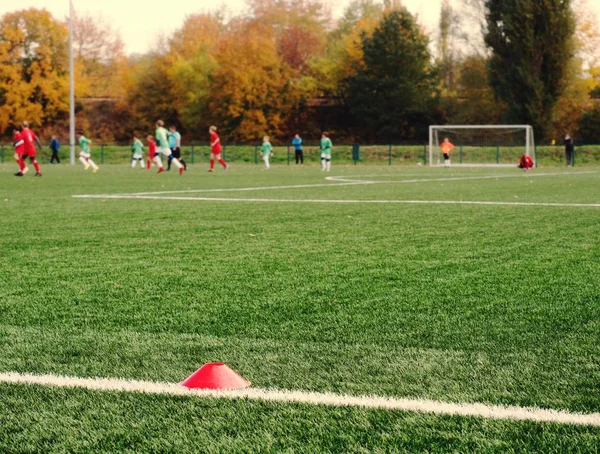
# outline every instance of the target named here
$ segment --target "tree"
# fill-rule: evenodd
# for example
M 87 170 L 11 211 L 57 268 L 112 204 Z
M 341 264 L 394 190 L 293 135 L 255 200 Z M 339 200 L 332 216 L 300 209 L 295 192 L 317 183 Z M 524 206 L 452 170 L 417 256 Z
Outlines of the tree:
M 430 120 L 437 95 L 438 78 L 431 63 L 431 57 L 428 47 L 428 39 L 423 33 L 412 15 L 404 8 L 400 8 L 385 15 L 380 24 L 370 37 L 364 36 L 362 44 L 364 64 L 356 73 L 347 79 L 347 103 L 356 122 L 355 126 L 361 129 L 364 136 L 371 140 L 388 140 L 402 138 L 406 139 L 424 135 Z
M 487 31 L 485 0 L 461 0 L 456 14 L 459 24 L 455 30 L 457 34 L 456 38 L 464 52 L 468 55 L 475 55 L 485 57 L 489 57 L 489 50 L 485 44 L 485 35 Z
M 347 6 L 332 35 L 335 38 L 350 34 L 355 27 L 359 22 L 372 20 L 378 22 L 381 18 L 384 12 L 382 4 L 377 3 L 373 0 L 354 0 Z
M 321 0 L 249 0 L 248 2 L 253 15 L 253 21 L 261 22 L 263 26 L 270 28 L 277 45 L 277 51 L 287 65 L 299 76 L 305 72 L 309 60 L 322 53 L 326 42 L 325 32 L 330 20 L 330 15 Z
M 173 107 L 177 110 L 183 131 L 196 137 L 204 137 L 209 121 L 206 117 L 209 100 L 209 95 L 214 73 L 218 67 L 217 60 L 215 56 L 218 52 L 218 46 L 220 41 L 225 38 L 225 28 L 222 22 L 222 17 L 217 14 L 195 14 L 187 17 L 181 29 L 177 30 L 169 41 L 169 49 L 165 56 L 168 65 L 167 76 L 169 80 L 170 90 L 169 94 Z
M 136 120 L 136 126 L 145 130 L 152 129 L 155 121 L 162 118 L 167 124 L 179 124 L 179 117 L 170 95 L 173 89 L 171 82 L 168 76 L 169 64 L 165 56 L 158 53 L 149 53 L 129 63 L 129 81 L 128 100 Z
M 440 15 L 439 35 L 437 48 L 438 52 L 438 66 L 440 73 L 443 88 L 447 94 L 453 93 L 456 89 L 457 69 L 457 46 L 453 39 L 456 34 L 459 23 L 459 17 L 454 11 L 449 0 L 443 0 Z
M 67 31 L 63 24 L 57 22 L 46 10 L 29 9 L 3 15 L 0 22 L 0 133 L 4 132 L 11 124 L 17 124 L 24 120 L 28 120 L 32 124 L 40 126 L 49 120 L 64 116 L 68 113 Z
M 473 55 L 464 59 L 460 64 L 458 70 L 459 76 L 457 82 L 457 91 L 458 97 L 454 112 L 447 121 L 452 124 L 498 124 L 504 107 L 503 103 L 497 101 L 494 97 L 494 93 L 489 85 L 487 76 L 488 58 L 478 55 Z
M 328 29 L 331 21 L 331 15 L 322 0 L 249 0 L 249 4 L 253 17 L 250 21 L 260 23 L 261 27 L 266 27 L 275 41 L 277 54 L 285 66 L 289 78 L 285 90 L 287 94 L 286 102 L 290 103 L 290 110 L 284 117 L 284 124 L 279 129 L 291 131 L 298 128 L 306 120 L 307 106 L 311 101 L 319 96 L 317 78 L 320 72 L 314 68 L 320 68 L 326 50 Z
M 211 53 L 216 50 L 221 39 L 223 39 L 224 31 L 223 19 L 221 14 L 193 14 L 186 17 L 184 23 L 180 29 L 176 30 L 169 40 L 169 48 L 168 53 L 187 58 L 194 57 L 198 52 L 205 51 Z
M 122 97 L 126 94 L 123 88 L 123 79 L 126 68 L 126 62 L 123 43 L 118 33 L 100 17 L 94 17 L 82 15 L 76 15 L 74 19 L 73 36 L 73 44 L 76 68 L 76 96 L 81 97 Z
M 217 58 L 218 69 L 214 72 L 210 98 L 209 110 L 211 114 L 211 121 L 221 126 L 225 136 L 230 140 L 239 140 L 258 139 L 267 133 L 274 137 L 278 135 L 295 101 L 291 91 L 291 70 L 282 60 L 277 51 L 277 44 L 272 30 L 261 22 L 240 20 L 232 25 L 232 33 L 225 39 L 221 41 Z
M 546 139 L 550 136 L 554 109 L 566 86 L 568 65 L 573 56 L 573 46 L 572 37 L 576 28 L 570 0 L 486 0 L 486 10 L 487 30 L 485 41 L 492 51 L 489 69 L 489 80 L 496 96 L 508 104 L 504 117 L 506 122 L 533 125 L 537 138 Z
M 567 84 L 563 93 L 557 103 L 553 119 L 553 126 L 554 138 L 561 138 L 567 131 L 571 134 L 577 134 L 578 126 L 583 115 L 590 107 L 590 97 L 594 97 L 594 91 L 599 85 L 600 80 L 596 77 L 600 74 L 599 68 L 595 66 L 600 62 L 600 28 L 594 11 L 590 9 L 587 0 L 573 0 L 572 6 L 577 24 L 576 31 L 572 39 L 575 55 L 567 67 Z
M 579 133 L 577 139 L 577 143 L 592 144 L 596 144 L 600 143 L 600 106 L 595 106 L 591 110 L 585 111 L 579 120 L 578 129 Z
M 173 56 L 169 57 L 170 65 L 166 72 L 170 83 L 170 91 L 169 96 L 173 106 L 177 111 L 180 122 L 186 132 L 190 132 L 198 138 L 204 135 L 208 121 L 206 118 L 213 75 L 218 67 L 216 60 L 204 50 L 187 59 L 180 56 Z

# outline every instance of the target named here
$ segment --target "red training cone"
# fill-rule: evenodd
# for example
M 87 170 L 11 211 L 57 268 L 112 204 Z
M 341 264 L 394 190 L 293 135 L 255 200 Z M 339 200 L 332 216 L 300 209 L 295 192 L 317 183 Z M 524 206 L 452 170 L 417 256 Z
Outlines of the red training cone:
M 191 389 L 236 389 L 248 387 L 251 383 L 242 377 L 224 363 L 207 363 L 182 382 L 181 385 Z

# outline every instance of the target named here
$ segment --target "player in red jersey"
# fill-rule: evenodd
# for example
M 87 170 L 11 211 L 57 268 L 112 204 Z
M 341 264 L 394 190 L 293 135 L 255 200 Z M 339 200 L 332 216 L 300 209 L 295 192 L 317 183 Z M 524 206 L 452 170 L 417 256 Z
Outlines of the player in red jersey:
M 33 165 L 36 171 L 36 176 L 42 176 L 39 164 L 36 159 L 36 143 L 41 150 L 42 146 L 41 142 L 39 139 L 31 129 L 29 129 L 29 125 L 27 121 L 22 122 L 21 138 L 22 138 L 24 142 L 24 146 L 23 161 L 27 157 L 29 157 L 30 161 Z
M 146 168 L 148 170 L 150 170 L 154 157 L 156 153 L 156 146 L 152 136 L 148 135 L 147 137 L 148 145 L 149 150 L 147 159 Z
M 223 159 L 221 155 L 222 148 L 221 144 L 220 139 L 217 133 L 217 126 L 210 126 L 209 130 L 210 136 L 211 151 L 210 158 L 210 167 L 209 172 L 214 172 L 215 158 L 223 166 L 224 170 L 227 170 L 228 166 L 226 162 Z
M 24 148 L 24 142 L 18 129 L 15 129 L 13 137 L 13 144 L 15 151 L 14 158 L 17 163 L 19 167 L 19 172 L 15 173 L 15 176 L 22 176 L 29 170 L 27 167 L 23 158 Z
M 519 162 L 518 168 L 520 168 L 524 170 L 524 171 L 528 171 L 533 167 L 534 163 L 531 157 L 526 153 L 520 157 L 520 164 Z
M 160 158 L 156 151 L 156 141 L 152 135 L 148 135 L 147 137 L 149 150 L 148 154 L 147 165 L 147 170 L 150 170 L 153 162 L 159 167 L 158 173 L 164 172 L 164 167 Z

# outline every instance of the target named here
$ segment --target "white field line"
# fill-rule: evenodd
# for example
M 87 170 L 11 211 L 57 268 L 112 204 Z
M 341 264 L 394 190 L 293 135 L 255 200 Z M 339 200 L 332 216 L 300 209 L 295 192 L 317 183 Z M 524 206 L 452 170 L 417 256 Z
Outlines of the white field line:
M 334 176 L 324 178 L 335 183 L 321 183 L 297 185 L 269 186 L 236 188 L 163 191 L 114 194 L 122 196 L 147 196 L 177 194 L 209 193 L 228 192 L 241 192 L 267 190 L 296 189 L 302 189 L 324 187 L 381 184 L 397 184 L 418 183 L 422 182 L 478 180 L 485 179 L 514 178 L 556 176 L 560 175 L 573 176 L 598 173 L 597 171 L 588 171 L 584 172 L 559 173 L 517 174 L 498 174 L 463 177 L 452 177 L 403 180 L 386 181 L 358 180 L 353 178 L 375 177 L 379 175 L 370 175 L 350 177 Z M 84 194 L 82 195 L 73 195 L 72 198 L 111 198 L 111 194 L 102 194 L 90 195 Z M 390 176 L 390 174 L 386 174 L 378 176 Z
M 574 176 L 599 173 L 596 171 L 586 171 L 582 172 L 572 172 L 568 173 L 564 172 L 548 173 L 535 173 L 500 174 L 460 177 L 429 178 L 425 179 L 424 178 L 408 180 L 377 180 L 369 181 L 370 184 L 403 184 L 410 183 L 431 182 L 442 181 L 440 182 L 451 181 L 460 181 L 475 180 L 490 179 L 513 178 L 530 178 L 552 176 Z M 350 176 L 346 177 L 342 176 L 331 176 L 326 178 L 326 180 L 344 182 L 357 182 L 361 181 L 352 178 L 362 178 L 362 176 Z
M 234 188 L 214 189 L 185 190 L 169 191 L 148 192 L 134 193 L 126 193 L 121 195 L 150 195 L 173 194 L 196 193 L 232 192 L 240 192 L 264 190 L 283 189 L 296 189 L 309 188 L 324 187 L 347 186 L 358 185 L 373 184 L 376 182 L 360 180 L 349 180 L 348 182 L 332 183 L 321 183 L 298 185 L 271 186 L 257 187 Z M 82 197 L 80 196 L 74 195 L 73 197 Z
M 51 375 L 39 375 L 8 372 L 0 374 L 0 383 L 24 384 L 57 387 L 80 388 L 94 391 L 125 392 L 179 396 L 230 399 L 245 399 L 263 401 L 341 407 L 357 407 L 371 409 L 380 409 L 483 418 L 493 419 L 541 422 L 600 427 L 600 413 L 576 413 L 563 410 L 544 409 L 535 407 L 501 406 L 476 403 L 454 403 L 431 400 L 380 397 L 376 396 L 352 396 L 329 393 L 309 392 L 249 388 L 240 390 L 219 391 L 205 390 L 189 390 L 179 384 L 102 378 L 85 378 Z
M 226 202 L 267 203 L 310 203 L 333 204 L 411 204 L 415 205 L 424 204 L 457 205 L 507 206 L 559 207 L 578 208 L 600 208 L 600 203 L 564 203 L 542 202 L 513 202 L 491 201 L 468 201 L 446 200 L 387 200 L 333 199 L 280 199 L 258 198 L 237 198 L 215 197 L 195 197 L 173 196 L 132 195 L 124 194 L 116 194 L 114 195 L 86 195 L 72 196 L 78 198 L 101 199 L 141 199 L 154 200 L 187 201 Z

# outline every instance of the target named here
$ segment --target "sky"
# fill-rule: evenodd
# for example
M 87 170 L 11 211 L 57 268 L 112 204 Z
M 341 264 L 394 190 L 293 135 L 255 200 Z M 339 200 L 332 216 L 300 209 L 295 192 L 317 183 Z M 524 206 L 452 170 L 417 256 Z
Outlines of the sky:
M 151 49 L 161 34 L 167 36 L 180 27 L 187 15 L 195 13 L 213 11 L 224 5 L 232 15 L 244 12 L 246 0 L 170 0 L 166 1 L 148 0 L 72 0 L 76 11 L 95 17 L 100 16 L 116 30 L 120 33 L 125 45 L 126 54 L 144 53 Z M 0 5 L 0 15 L 17 10 L 31 8 L 46 8 L 56 19 L 67 19 L 69 12 L 69 0 L 22 0 L 16 1 L 1 0 Z M 406 0 L 402 3 L 414 14 L 419 14 L 424 25 L 434 27 L 438 20 L 441 0 Z M 324 0 L 331 8 L 334 18 L 340 17 L 351 0 Z M 427 7 L 423 6 L 427 2 Z
M 245 0 L 138 0 L 73 0 L 74 8 L 81 13 L 95 17 L 100 17 L 118 31 L 124 42 L 126 54 L 144 53 L 152 49 L 159 36 L 164 35 L 168 36 L 181 26 L 187 15 L 195 13 L 213 11 L 224 5 L 231 14 L 243 13 L 245 8 Z M 56 19 L 64 19 L 68 16 L 69 0 L 22 0 L 16 1 L 1 0 L 0 5 L 0 15 L 17 10 L 33 7 L 48 9 Z M 414 14 L 418 15 L 419 20 L 428 32 L 437 28 L 442 0 L 403 0 L 402 3 Z M 324 0 L 331 8 L 334 18 L 339 18 L 351 0 Z M 600 0 L 588 0 L 589 9 L 595 10 L 600 19 Z

